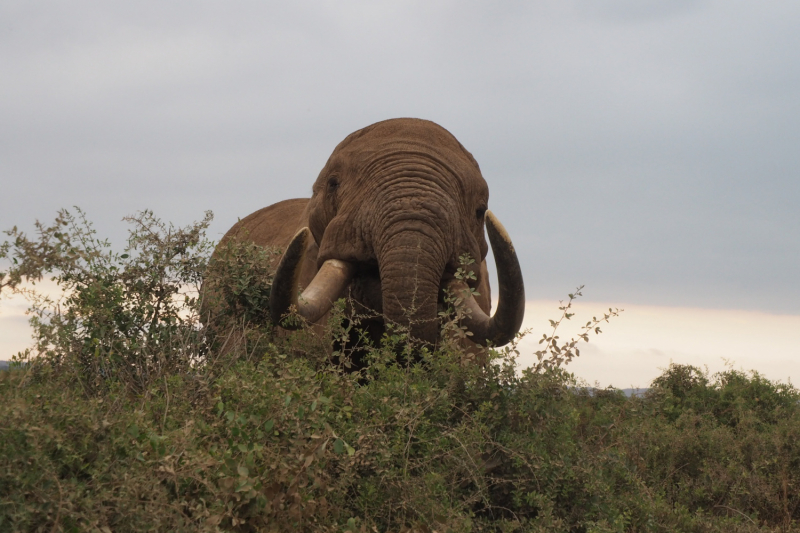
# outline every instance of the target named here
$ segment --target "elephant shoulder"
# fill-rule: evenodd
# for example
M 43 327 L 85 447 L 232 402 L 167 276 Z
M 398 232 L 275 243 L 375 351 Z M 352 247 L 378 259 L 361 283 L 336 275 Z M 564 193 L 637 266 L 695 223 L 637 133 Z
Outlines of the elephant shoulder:
M 307 216 L 305 212 L 309 199 L 301 198 L 282 201 L 260 209 L 237 222 L 225 235 L 222 241 L 232 238 L 239 240 L 251 241 L 262 246 L 277 246 L 283 248 L 287 245 L 298 230 L 307 225 Z

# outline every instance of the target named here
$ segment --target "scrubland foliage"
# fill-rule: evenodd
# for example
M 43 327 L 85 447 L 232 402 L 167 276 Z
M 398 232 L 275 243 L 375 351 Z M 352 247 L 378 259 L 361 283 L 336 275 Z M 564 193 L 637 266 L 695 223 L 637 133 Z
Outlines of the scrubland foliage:
M 203 236 L 210 217 L 185 229 L 164 225 L 148 212 L 133 217 L 129 246 L 119 255 L 96 235 L 81 213 L 76 218 L 64 211 L 52 226 L 38 225 L 35 240 L 13 229 L 0 254 L 10 265 L 0 276 L 0 288 L 20 290 L 22 282 L 52 275 L 65 291 L 61 299 L 32 295 L 34 345 L 0 379 L 0 531 L 538 531 L 591 532 L 654 531 L 800 531 L 800 394 L 792 387 L 733 369 L 711 376 L 692 366 L 670 365 L 645 394 L 629 398 L 617 391 L 582 387 L 563 367 L 577 353 L 576 342 L 558 340 L 555 329 L 569 315 L 572 296 L 543 342 L 535 367 L 518 369 L 513 348 L 491 351 L 486 365 L 474 364 L 447 335 L 435 352 L 415 345 L 402 330 L 390 330 L 378 344 L 359 346 L 369 363 L 362 372 L 346 371 L 355 325 L 340 304 L 323 335 L 308 331 L 278 336 L 267 322 L 266 306 L 276 251 L 230 243 L 209 267 L 210 244 Z M 397 364 L 411 352 L 422 362 L 413 365 Z M 211 287 L 201 299 L 197 290 L 205 275 Z M 587 334 L 615 313 L 587 323 Z M 459 331 L 457 322 L 444 330 Z

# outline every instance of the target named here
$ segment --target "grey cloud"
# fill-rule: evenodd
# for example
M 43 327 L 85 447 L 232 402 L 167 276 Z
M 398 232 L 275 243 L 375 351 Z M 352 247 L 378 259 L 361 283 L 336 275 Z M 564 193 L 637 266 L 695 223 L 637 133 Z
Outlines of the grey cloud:
M 133 3 L 2 3 L 0 14 L 0 228 L 51 218 L 57 208 L 79 204 L 115 242 L 125 238 L 120 217 L 146 207 L 177 223 L 186 223 L 211 208 L 218 215 L 212 232 L 218 236 L 240 216 L 283 198 L 304 196 L 335 145 L 348 133 L 375 121 L 395 116 L 421 116 L 449 128 L 477 158 L 491 187 L 491 204 L 516 239 L 532 298 L 560 298 L 578 283 L 587 283 L 587 297 L 654 304 L 701 305 L 800 313 L 800 216 L 799 98 L 795 92 L 800 75 L 800 5 L 788 3 L 618 1 L 599 3 L 514 2 L 502 7 L 459 2 Z
M 679 15 L 685 15 L 702 7 L 708 6 L 709 2 L 698 0 L 612 0 L 600 2 L 596 2 L 589 0 L 578 0 L 574 4 L 579 11 L 586 12 L 603 20 L 631 22 L 638 22 L 662 19 Z

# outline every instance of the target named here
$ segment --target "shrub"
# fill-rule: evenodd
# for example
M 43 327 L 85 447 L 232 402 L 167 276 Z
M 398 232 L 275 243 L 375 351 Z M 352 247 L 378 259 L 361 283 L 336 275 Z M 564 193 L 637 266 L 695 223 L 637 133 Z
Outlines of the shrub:
M 215 254 L 209 261 L 208 267 L 204 275 L 203 299 L 201 303 L 201 315 L 205 324 L 213 324 L 215 329 L 224 331 L 239 324 L 269 324 L 269 302 L 273 273 L 277 265 L 276 260 L 279 256 L 279 250 L 259 246 L 251 242 L 233 239 L 227 239 L 218 246 Z
M 123 253 L 114 252 L 107 240 L 100 240 L 81 210 L 77 217 L 63 209 L 51 226 L 36 223 L 38 238 L 33 240 L 15 228 L 7 232 L 15 241 L 4 245 L 0 258 L 14 251 L 11 268 L 0 276 L 0 286 L 24 292 L 30 299 L 35 343 L 32 351 L 18 356 L 18 362 L 36 362 L 37 371 L 54 371 L 72 377 L 88 390 L 103 388 L 110 381 L 121 380 L 140 391 L 153 380 L 187 367 L 198 356 L 197 293 L 212 244 L 202 236 L 211 219 L 210 211 L 202 221 L 186 228 L 167 226 L 147 211 L 124 219 L 134 225 Z M 19 288 L 23 281 L 39 281 L 49 274 L 63 292 L 59 295 L 45 295 Z
M 63 211 L 52 227 L 39 226 L 38 241 L 13 230 L 0 255 L 16 260 L 0 277 L 0 284 L 19 290 L 22 282 L 51 272 L 66 291 L 59 304 L 33 295 L 35 348 L 17 359 L 28 363 L 0 374 L 0 399 L 7 408 L 0 422 L 0 531 L 489 531 L 615 532 L 620 531 L 797 531 L 800 517 L 800 397 L 793 387 L 732 370 L 710 377 L 696 368 L 673 365 L 657 378 L 646 396 L 627 398 L 620 391 L 587 389 L 563 368 L 578 353 L 576 340 L 561 341 L 556 333 L 560 322 L 571 318 L 572 295 L 543 341 L 538 363 L 528 370 L 516 367 L 516 345 L 490 352 L 480 366 L 448 335 L 436 350 L 414 345 L 404 331 L 389 329 L 379 343 L 358 346 L 367 364 L 361 371 L 344 371 L 357 321 L 342 321 L 346 309 L 340 302 L 324 335 L 306 331 L 275 337 L 264 317 L 275 251 L 233 244 L 205 271 L 211 246 L 202 236 L 209 219 L 180 230 L 163 225 L 148 212 L 136 216 L 128 248 L 119 256 L 97 239 L 81 213 L 77 220 Z M 204 275 L 212 280 L 215 304 L 184 292 L 189 285 L 197 292 Z M 579 340 L 616 313 L 589 322 Z M 461 331 L 454 311 L 447 331 Z M 197 320 L 202 308 L 207 313 L 207 329 Z M 420 364 L 399 364 L 410 359 L 412 350 Z

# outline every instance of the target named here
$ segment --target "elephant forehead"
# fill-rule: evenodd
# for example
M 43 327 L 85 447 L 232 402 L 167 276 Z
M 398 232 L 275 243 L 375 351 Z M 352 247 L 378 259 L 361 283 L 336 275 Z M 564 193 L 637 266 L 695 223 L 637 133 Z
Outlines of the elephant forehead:
M 354 132 L 346 137 L 337 148 L 345 148 L 351 145 L 368 144 L 378 142 L 382 140 L 421 139 L 434 142 L 438 144 L 449 144 L 460 145 L 453 135 L 443 127 L 431 121 L 413 118 L 398 118 L 378 122 Z
M 477 168 L 477 163 L 472 156 L 451 133 L 434 122 L 418 119 L 403 118 L 383 121 L 366 127 L 351 134 L 336 147 L 333 154 L 365 159 L 380 158 L 406 152 L 410 154 L 437 154 L 448 159 L 460 159 Z
M 392 187 L 405 185 L 419 188 L 432 187 L 440 189 L 450 195 L 456 195 L 467 199 L 479 195 L 488 197 L 488 187 L 480 172 L 479 168 L 460 154 L 430 146 L 411 146 L 407 143 L 397 143 L 392 146 L 386 146 L 381 149 L 343 154 L 342 163 L 336 166 L 343 176 L 347 176 L 359 186 Z

